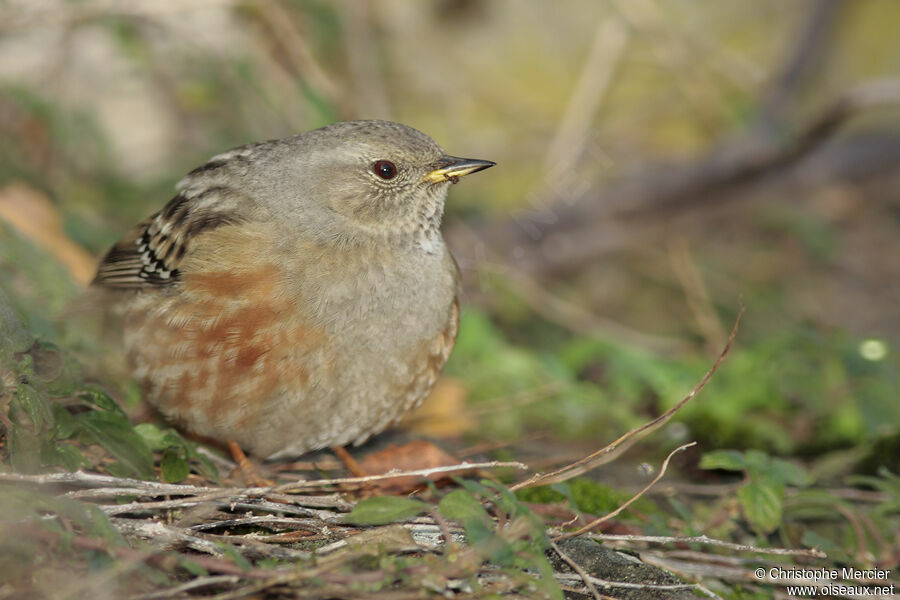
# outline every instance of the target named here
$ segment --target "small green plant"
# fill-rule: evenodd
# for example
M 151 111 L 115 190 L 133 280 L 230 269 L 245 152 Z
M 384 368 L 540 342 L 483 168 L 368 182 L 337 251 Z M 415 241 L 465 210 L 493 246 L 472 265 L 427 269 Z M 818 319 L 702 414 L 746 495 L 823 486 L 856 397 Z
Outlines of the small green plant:
M 30 332 L 0 294 L 0 372 L 2 379 L 0 390 L 0 416 L 3 420 L 5 445 L 0 454 L 0 463 L 7 462 L 16 472 L 35 473 L 58 466 L 70 471 L 82 468 L 99 468 L 115 476 L 156 479 L 154 452 L 160 452 L 160 475 L 163 481 L 176 482 L 185 479 L 192 469 L 207 479 L 218 480 L 218 474 L 214 464 L 174 430 L 163 431 L 151 424 L 132 425 L 125 412 L 102 388 L 85 382 L 80 366 L 70 355 L 54 344 L 47 342 Z
M 730 471 L 741 471 L 745 473 L 745 480 L 737 492 L 738 498 L 744 518 L 760 534 L 772 533 L 782 522 L 786 485 L 805 486 L 809 484 L 810 477 L 804 469 L 786 460 L 771 457 L 766 453 L 756 450 L 748 450 L 744 452 L 732 450 L 721 450 L 705 454 L 700 461 L 700 467 L 704 469 L 720 469 Z
M 597 482 L 585 477 L 579 477 L 568 481 L 546 486 L 519 489 L 515 492 L 517 497 L 524 502 L 543 504 L 566 502 L 574 510 L 593 515 L 602 515 L 613 511 L 630 498 L 631 494 Z M 655 513 L 659 511 L 650 500 L 640 499 L 634 506 L 643 513 Z M 621 518 L 627 519 L 629 513 L 625 512 Z
M 533 571 L 541 575 L 539 580 L 530 579 L 522 585 L 535 586 L 540 597 L 562 599 L 562 593 L 553 576 L 553 570 L 544 553 L 550 546 L 545 528 L 541 520 L 514 494 L 501 484 L 487 480 L 479 481 L 457 480 L 461 487 L 445 494 L 436 509 L 444 518 L 461 523 L 469 548 L 458 551 L 464 554 L 450 561 L 459 564 L 469 564 L 473 570 L 486 560 L 516 576 L 524 572 Z M 348 523 L 364 525 L 381 525 L 414 517 L 434 509 L 422 500 L 406 497 L 377 496 L 360 501 L 344 519 Z

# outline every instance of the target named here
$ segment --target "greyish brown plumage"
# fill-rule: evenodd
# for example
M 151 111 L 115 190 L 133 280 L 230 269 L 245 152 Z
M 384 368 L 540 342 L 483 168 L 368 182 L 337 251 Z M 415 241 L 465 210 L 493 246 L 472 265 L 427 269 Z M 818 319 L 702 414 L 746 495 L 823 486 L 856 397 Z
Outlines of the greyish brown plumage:
M 429 137 L 404 125 L 380 120 L 339 123 L 281 140 L 249 145 L 223 153 L 187 175 L 177 186 L 177 195 L 157 214 L 143 222 L 106 254 L 93 284 L 113 291 L 115 310 L 124 316 L 124 338 L 128 359 L 149 400 L 167 416 L 193 433 L 234 442 L 261 456 L 278 458 L 328 446 L 358 443 L 387 427 L 424 398 L 437 378 L 454 344 L 458 323 L 458 271 L 438 230 L 449 183 L 495 163 L 450 157 Z

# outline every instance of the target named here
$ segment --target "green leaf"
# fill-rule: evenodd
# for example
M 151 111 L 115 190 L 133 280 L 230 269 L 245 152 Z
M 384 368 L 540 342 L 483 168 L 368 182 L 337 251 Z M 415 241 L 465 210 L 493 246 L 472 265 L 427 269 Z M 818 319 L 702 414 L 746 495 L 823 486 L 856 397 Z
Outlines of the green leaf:
M 755 449 L 749 449 L 744 452 L 744 459 L 747 471 L 751 474 L 760 474 L 767 473 L 771 466 L 772 460 L 768 453 Z
M 215 464 L 204 454 L 198 452 L 196 443 L 184 439 L 177 431 L 170 429 L 164 431 L 152 424 L 144 423 L 134 426 L 136 430 L 154 451 L 173 450 L 187 462 L 189 469 L 192 464 L 198 474 L 208 479 L 219 482 L 219 473 Z
M 93 441 L 101 446 L 117 459 L 122 469 L 113 469 L 122 473 L 126 473 L 144 479 L 151 479 L 155 478 L 152 453 L 147 445 L 123 416 L 117 413 L 96 410 L 84 413 L 76 417 L 82 429 Z
M 848 477 L 847 483 L 851 485 L 861 485 L 868 486 L 892 496 L 896 499 L 900 500 L 900 476 L 891 472 L 886 466 L 883 465 L 878 468 L 878 477 L 862 475 L 852 475 Z
M 495 490 L 498 496 L 493 499 L 498 508 L 506 512 L 510 517 L 525 516 L 533 515 L 529 508 L 522 503 L 507 487 L 500 483 L 485 479 L 481 483 L 491 489 Z
M 127 416 L 120 406 L 101 388 L 94 386 L 88 386 L 78 397 L 105 411 L 111 412 L 119 415 L 127 420 Z
M 16 357 L 20 360 L 16 366 L 16 369 L 19 375 L 25 377 L 31 377 L 34 373 L 33 357 L 29 352 Z
M 111 546 L 127 546 L 127 543 L 120 532 L 113 526 L 109 519 L 97 506 L 89 505 L 87 509 L 89 513 L 90 525 L 88 533 L 92 537 L 99 537 L 103 539 Z
M 810 481 L 810 477 L 805 469 L 791 462 L 780 459 L 773 459 L 770 464 L 768 470 L 769 475 L 782 484 L 789 485 L 803 486 L 808 485 Z
M 46 465 L 58 465 L 63 467 L 69 471 L 74 471 L 84 466 L 88 466 L 88 462 L 80 450 L 76 447 L 72 445 L 64 443 L 49 443 L 45 445 L 42 455 L 42 463 Z
M 168 429 L 164 435 L 162 441 L 166 448 L 172 448 L 182 450 L 186 452 L 190 452 L 190 444 L 175 431 L 176 430 Z
M 17 389 L 16 400 L 18 405 L 28 416 L 32 424 L 31 428 L 34 433 L 38 433 L 43 428 L 44 424 L 53 424 L 53 416 L 50 404 L 44 396 L 33 387 L 25 383 L 20 383 Z
M 190 474 L 190 468 L 188 462 L 175 450 L 170 449 L 165 451 L 162 456 L 160 468 L 163 481 L 170 483 L 177 483 L 185 479 Z
M 121 405 L 132 409 L 136 408 L 141 404 L 143 395 L 140 384 L 136 381 L 132 379 L 125 387 L 121 401 Z
M 538 582 L 538 586 L 543 590 L 547 597 L 556 600 L 563 600 L 565 597 L 559 585 L 554 576 L 554 571 L 544 554 L 535 554 L 531 557 L 532 563 L 540 575 Z
M 152 451 L 161 451 L 170 447 L 165 438 L 166 434 L 154 424 L 150 423 L 139 423 L 134 426 L 134 430 L 145 442 Z
M 479 520 L 487 522 L 491 520 L 483 505 L 476 499 L 464 490 L 457 489 L 444 496 L 438 507 L 439 512 L 447 518 L 459 521 L 463 523 L 470 520 Z
M 738 490 L 737 495 L 747 521 L 761 533 L 771 533 L 781 524 L 784 491 L 782 487 L 774 485 L 766 481 L 752 480 Z
M 360 501 L 349 514 L 344 517 L 344 522 L 352 524 L 365 525 L 379 525 L 407 519 L 429 510 L 429 505 L 419 500 L 405 497 L 387 496 L 377 496 Z
M 220 542 L 216 545 L 221 549 L 222 549 L 225 556 L 232 560 L 234 564 L 244 571 L 248 571 L 252 569 L 252 565 L 233 545 Z
M 54 440 L 64 440 L 72 437 L 77 429 L 77 422 L 70 412 L 60 403 L 54 402 L 52 406 L 53 417 L 55 422 L 55 429 L 53 433 Z
M 451 492 L 442 499 L 438 507 L 439 512 L 447 518 L 459 521 L 463 525 L 469 543 L 474 546 L 483 543 L 494 535 L 492 520 L 480 501 L 464 490 L 459 489 Z
M 478 497 L 489 499 L 495 495 L 494 491 L 481 483 L 469 479 L 455 478 L 455 481 L 477 498 Z
M 208 456 L 192 450 L 191 453 L 192 459 L 196 461 L 195 467 L 197 471 L 201 476 L 219 483 L 219 473 L 217 467 Z
M 742 471 L 747 468 L 747 464 L 742 453 L 735 450 L 721 450 L 705 453 L 702 457 L 699 465 L 701 469 L 719 469 L 733 471 Z
M 488 543 L 491 547 L 488 551 L 492 554 L 497 551 L 497 547 L 508 545 L 496 533 L 491 522 L 485 522 L 478 519 L 472 519 L 462 522 L 467 539 L 470 545 L 477 547 L 483 551 Z
M 830 558 L 847 556 L 845 548 L 831 540 L 819 534 L 812 530 L 805 530 L 800 541 L 805 547 L 818 549 L 828 554 Z
M 197 563 L 193 561 L 183 557 L 179 556 L 179 565 L 190 573 L 196 576 L 200 577 L 204 577 L 208 575 L 208 571 L 203 567 Z

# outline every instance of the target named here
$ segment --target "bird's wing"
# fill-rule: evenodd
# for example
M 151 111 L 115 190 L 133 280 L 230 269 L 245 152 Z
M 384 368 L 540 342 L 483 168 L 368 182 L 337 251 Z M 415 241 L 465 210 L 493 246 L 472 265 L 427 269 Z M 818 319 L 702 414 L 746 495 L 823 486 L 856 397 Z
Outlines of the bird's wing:
M 100 265 L 93 284 L 110 288 L 141 288 L 172 285 L 180 279 L 179 267 L 198 235 L 221 226 L 241 222 L 239 206 L 247 201 L 232 184 L 235 172 L 245 168 L 254 151 L 261 144 L 254 144 L 232 150 L 212 158 L 209 162 L 188 174 L 177 186 L 178 194 L 160 211 L 138 225 L 107 252 Z
M 232 211 L 203 206 L 202 198 L 187 198 L 182 194 L 178 194 L 159 212 L 141 223 L 107 252 L 100 265 L 93 284 L 114 288 L 129 288 L 170 285 L 180 279 L 179 266 L 191 247 L 193 239 L 200 234 L 220 226 L 235 223 L 241 219 Z M 203 196 L 215 194 L 217 190 L 208 190 Z

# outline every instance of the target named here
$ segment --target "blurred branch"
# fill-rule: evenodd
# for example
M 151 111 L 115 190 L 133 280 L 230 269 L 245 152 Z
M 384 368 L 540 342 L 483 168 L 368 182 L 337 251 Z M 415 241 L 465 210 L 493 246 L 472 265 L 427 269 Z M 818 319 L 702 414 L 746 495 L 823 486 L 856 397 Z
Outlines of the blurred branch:
M 222 7 L 231 8 L 243 0 L 155 0 L 151 2 L 120 2 L 116 0 L 97 0 L 93 2 L 38 2 L 0 3 L 0 32 L 11 31 L 15 32 L 30 28 L 44 28 L 58 26 L 67 26 L 115 17 L 141 18 L 152 19 L 190 10 Z
M 609 19 L 602 22 L 597 28 L 591 50 L 578 81 L 572 93 L 556 132 L 548 147 L 545 158 L 545 173 L 542 194 L 559 187 L 559 182 L 567 180 L 584 149 L 587 142 L 591 122 L 603 102 L 623 56 L 630 37 L 628 29 L 620 19 Z
M 599 542 L 613 541 L 620 542 L 646 542 L 658 544 L 698 544 L 719 547 L 731 550 L 773 555 L 802 556 L 814 558 L 826 558 L 825 553 L 817 549 L 795 548 L 771 548 L 742 544 L 711 538 L 705 535 L 689 536 L 624 535 L 596 533 L 590 533 L 589 537 Z M 715 555 L 716 560 L 722 557 Z
M 356 108 L 355 113 L 362 117 L 373 118 L 390 119 L 391 111 L 385 84 L 380 55 L 374 29 L 372 7 L 370 2 L 357 0 L 345 0 L 339 4 L 342 23 L 345 30 L 343 37 L 353 89 L 353 98 Z
M 683 213 L 704 208 L 721 199 L 720 194 L 756 183 L 796 165 L 833 138 L 837 131 L 858 114 L 877 107 L 900 105 L 900 80 L 878 80 L 864 83 L 850 89 L 829 104 L 812 119 L 788 136 L 761 138 L 751 133 L 718 146 L 697 161 L 683 165 L 650 165 L 643 170 L 650 175 L 625 180 L 604 190 L 583 195 L 564 205 L 558 204 L 514 216 L 510 219 L 483 224 L 474 230 L 481 244 L 455 243 L 461 236 L 451 228 L 448 237 L 463 268 L 476 262 L 477 256 L 486 254 L 485 246 L 502 255 L 516 257 L 516 267 L 537 277 L 577 269 L 602 255 L 642 239 L 641 234 Z M 848 141 L 842 146 L 831 144 L 832 159 L 823 172 L 842 172 L 845 176 L 851 167 L 863 172 L 873 167 L 883 168 L 900 163 L 900 144 L 892 137 L 885 148 L 869 152 Z
M 634 31 L 636 39 L 646 44 L 658 64 L 670 72 L 673 91 L 678 94 L 697 125 L 711 134 L 719 129 L 718 124 L 727 116 L 723 109 L 726 104 L 727 89 L 734 85 L 734 77 L 727 77 L 729 85 L 725 86 L 721 76 L 728 69 L 715 65 L 723 63 L 718 47 L 714 52 L 701 51 L 687 43 L 685 35 L 680 33 L 656 0 L 612 0 L 611 7 Z M 720 75 L 712 76 L 715 71 Z
M 290 12 L 283 7 L 277 0 L 264 0 L 259 3 L 259 14 L 265 26 L 269 31 L 282 52 L 289 68 L 295 76 L 306 83 L 338 111 L 342 118 L 352 117 L 354 108 L 347 99 L 344 91 L 327 73 L 325 68 L 320 65 Z
M 677 339 L 641 332 L 610 319 L 596 315 L 588 309 L 555 294 L 543 286 L 525 272 L 513 266 L 500 255 L 485 247 L 485 251 L 477 263 L 481 275 L 488 276 L 493 275 L 503 279 L 526 305 L 543 318 L 577 334 L 597 335 L 617 339 L 658 352 L 673 352 L 684 347 L 684 342 Z M 460 241 L 463 234 L 469 240 L 459 246 L 478 245 L 480 241 L 473 231 L 463 223 L 456 227 L 456 240 Z
M 667 249 L 673 271 L 683 290 L 687 306 L 695 321 L 698 330 L 704 338 L 707 351 L 711 353 L 723 345 L 726 335 L 714 307 L 705 281 L 693 258 L 688 241 L 684 236 L 678 236 L 669 240 Z
M 828 42 L 834 33 L 840 10 L 846 6 L 845 0 L 815 0 L 810 7 L 805 20 L 801 23 L 795 43 L 774 80 L 774 84 L 762 101 L 758 121 L 761 127 L 769 129 L 782 119 L 786 108 L 802 86 L 810 79 L 824 59 Z

